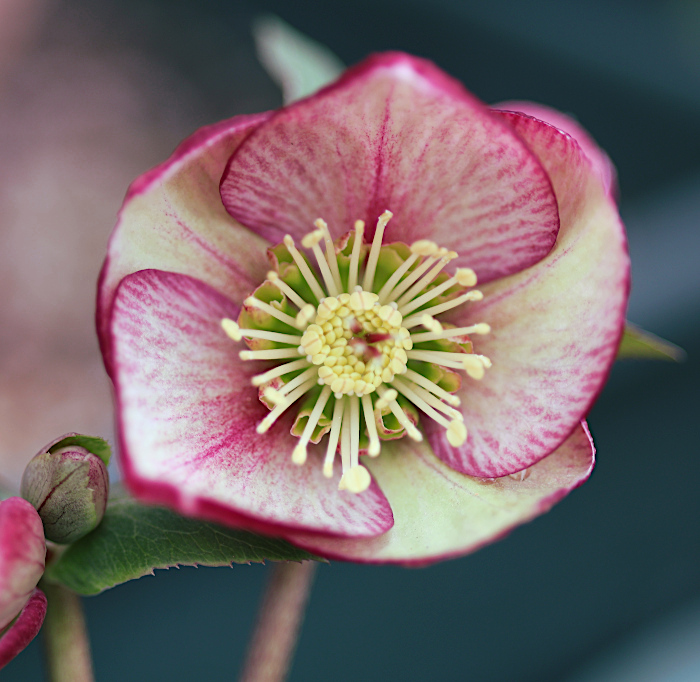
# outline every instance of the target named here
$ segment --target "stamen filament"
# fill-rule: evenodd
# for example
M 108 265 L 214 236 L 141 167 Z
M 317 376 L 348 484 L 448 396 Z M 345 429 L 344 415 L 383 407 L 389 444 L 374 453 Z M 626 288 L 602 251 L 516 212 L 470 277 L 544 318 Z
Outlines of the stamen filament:
M 415 315 L 404 319 L 402 324 L 404 328 L 409 329 L 422 323 L 422 315 L 435 316 L 469 301 L 479 301 L 483 299 L 483 293 L 478 290 L 473 290 L 447 301 L 426 309 Z
M 456 396 L 446 391 L 436 384 L 425 377 L 414 371 L 409 368 L 408 367 L 403 376 L 426 389 L 447 402 L 454 406 L 459 406 L 461 403 L 460 399 Z
M 308 369 L 297 376 L 293 379 L 282 386 L 278 391 L 281 396 L 285 396 L 293 391 L 299 385 L 312 378 L 315 380 L 317 376 L 317 371 L 315 367 L 309 367 Z
M 384 229 L 393 215 L 388 209 L 382 213 L 378 220 L 373 240 L 368 259 L 362 287 L 365 291 L 370 292 L 373 290 L 374 278 L 380 250 L 383 240 Z
M 296 248 L 293 238 L 289 234 L 284 237 L 284 243 L 307 283 L 319 302 L 325 295 L 316 278 L 310 269 L 308 264 Z
M 356 395 L 349 398 L 350 406 L 350 467 L 353 468 L 359 464 L 359 446 L 360 430 L 359 407 L 359 399 Z
M 362 395 L 361 399 L 366 426 L 369 439 L 368 454 L 371 457 L 375 457 L 379 455 L 380 451 L 380 444 L 371 399 L 369 395 Z
M 402 383 L 417 395 L 421 397 L 426 403 L 437 410 L 442 412 L 453 419 L 463 420 L 462 414 L 457 410 L 441 401 L 434 395 L 425 389 L 409 381 L 403 381 Z
M 412 300 L 418 294 L 429 285 L 446 265 L 458 255 L 454 252 L 448 252 L 418 281 L 396 302 L 400 308 Z
M 425 401 L 406 384 L 395 378 L 392 384 L 398 391 L 404 395 L 422 411 L 441 425 L 446 428 L 448 427 L 450 422 L 446 418 L 446 417 L 438 412 Z
M 323 470 L 323 475 L 327 478 L 333 477 L 333 464 L 338 444 L 343 418 L 344 399 L 336 399 L 334 406 L 330 432 L 329 435 L 327 449 L 324 461 Z
M 357 284 L 359 268 L 359 257 L 361 250 L 365 224 L 364 221 L 357 220 L 354 226 L 355 234 L 349 269 L 348 280 L 348 291 L 350 292 L 354 290 Z
M 275 342 L 298 345 L 301 341 L 301 336 L 272 332 L 266 330 L 250 329 L 241 329 L 236 322 L 228 318 L 224 318 L 221 323 L 224 330 L 229 337 L 235 341 L 241 341 L 243 337 L 261 339 Z
M 239 352 L 239 356 L 241 360 L 268 360 L 290 358 L 299 356 L 299 350 L 296 348 L 271 349 L 267 350 L 258 350 L 252 351 L 248 350 Z
M 414 343 L 426 342 L 471 334 L 488 334 L 490 331 L 490 326 L 484 323 L 480 323 L 471 326 L 458 328 L 445 329 L 438 333 L 429 332 L 412 334 L 411 338 Z
M 307 455 L 307 446 L 313 434 L 313 432 L 320 418 L 324 408 L 331 394 L 330 387 L 326 386 L 322 391 L 308 419 L 299 441 L 292 454 L 292 461 L 297 464 L 301 465 L 306 461 Z
M 273 306 L 250 295 L 244 302 L 244 305 L 257 308 L 266 312 L 277 319 L 293 328 L 297 328 L 297 324 L 295 318 L 279 310 Z
M 286 397 L 286 401 L 275 406 L 264 419 L 260 422 L 256 428 L 257 433 L 261 434 L 266 432 L 279 417 L 297 400 L 316 384 L 315 378 L 298 387 L 295 391 L 293 391 Z
M 337 291 L 342 291 L 342 283 L 334 244 L 331 237 L 327 223 L 323 219 L 319 218 L 315 222 L 316 227 L 322 230 L 326 249 L 326 258 L 333 274 L 333 278 Z
M 407 277 L 398 284 L 394 290 L 387 295 L 386 300 L 386 304 L 394 301 L 400 296 L 432 266 L 437 262 L 444 253 L 443 248 L 434 255 L 429 256 L 414 269 Z
M 399 307 L 400 314 L 405 315 L 422 306 L 429 301 L 438 296 L 453 286 L 457 285 L 462 286 L 473 286 L 476 282 L 476 278 L 471 276 L 473 271 L 466 269 L 458 269 L 454 276 L 420 296 Z M 473 285 L 469 283 L 473 281 Z
M 383 304 L 386 298 L 391 292 L 400 279 L 418 259 L 420 256 L 413 252 L 390 277 L 380 290 L 378 294 L 380 303 Z
M 279 365 L 261 374 L 252 377 L 251 382 L 253 386 L 260 386 L 275 378 L 302 368 L 308 365 L 308 361 L 304 358 Z
M 305 248 L 312 250 L 316 259 L 328 292 L 332 296 L 338 296 L 339 290 L 333 277 L 326 257 L 321 250 L 318 243 L 323 239 L 323 230 L 317 230 L 303 237 L 302 244 Z
M 344 399 L 344 407 L 343 422 L 341 430 L 341 457 L 342 469 L 343 475 L 350 468 L 351 462 L 350 458 L 351 438 L 350 426 L 351 424 L 351 409 L 350 400 Z M 344 489 L 342 477 L 338 489 Z
M 267 275 L 267 279 L 291 300 L 298 308 L 303 309 L 308 303 L 294 290 L 274 271 L 270 271 Z
M 388 406 L 398 421 L 405 429 L 408 436 L 417 442 L 420 442 L 424 439 L 421 433 L 410 420 L 396 400 L 396 399 L 387 400 Z M 377 390 L 380 396 L 384 397 L 388 390 L 385 385 L 380 385 Z

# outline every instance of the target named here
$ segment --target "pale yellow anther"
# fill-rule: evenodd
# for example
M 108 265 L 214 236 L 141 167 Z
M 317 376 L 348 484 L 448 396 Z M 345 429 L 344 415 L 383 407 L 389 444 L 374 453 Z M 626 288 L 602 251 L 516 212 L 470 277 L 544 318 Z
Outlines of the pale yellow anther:
M 467 429 L 463 422 L 459 420 L 454 420 L 449 425 L 446 431 L 446 436 L 449 444 L 455 447 L 459 447 L 465 443 L 467 438 Z
M 309 249 L 310 249 L 319 244 L 324 238 L 324 234 L 322 230 L 315 230 L 303 237 L 301 241 L 303 247 Z
M 263 392 L 264 397 L 276 406 L 285 404 L 286 400 L 285 396 L 277 390 L 271 387 L 266 387 Z
M 232 340 L 237 341 L 242 341 L 242 336 L 239 325 L 234 321 L 228 318 L 221 319 L 221 325 L 224 331 Z
M 297 313 L 296 318 L 296 326 L 299 328 L 304 328 L 308 323 L 316 315 L 316 311 L 313 305 L 307 304 Z
M 381 410 L 385 409 L 388 405 L 398 397 L 398 392 L 394 389 L 388 389 L 375 403 L 375 408 Z
M 361 311 L 364 309 L 362 297 L 360 293 L 356 291 L 351 294 L 349 301 L 349 304 L 352 309 L 357 312 Z
M 305 445 L 301 442 L 296 445 L 292 453 L 292 462 L 297 465 L 302 465 L 306 462 L 307 456 L 307 449 Z
M 438 245 L 429 240 L 418 240 L 411 245 L 410 249 L 413 254 L 424 257 L 433 256 L 438 250 Z
M 339 490 L 347 489 L 349 492 L 357 494 L 365 491 L 371 485 L 371 477 L 368 470 L 362 465 L 358 464 L 345 472 L 342 477 L 339 486 Z
M 421 323 L 423 327 L 434 333 L 441 333 L 443 330 L 443 328 L 439 321 L 429 315 L 425 314 L 421 318 Z
M 478 323 L 472 327 L 471 333 L 479 335 L 485 335 L 490 333 L 491 329 L 490 325 L 486 323 Z
M 465 287 L 470 287 L 476 285 L 477 279 L 475 272 L 469 268 L 458 268 L 454 276 L 460 286 Z
M 467 374 L 472 378 L 476 380 L 482 379 L 485 373 L 484 365 L 478 357 L 471 355 L 467 355 L 462 359 L 462 363 Z
M 492 361 L 487 356 L 481 355 L 477 355 L 477 356 L 484 366 L 486 368 L 491 368 L 492 366 Z

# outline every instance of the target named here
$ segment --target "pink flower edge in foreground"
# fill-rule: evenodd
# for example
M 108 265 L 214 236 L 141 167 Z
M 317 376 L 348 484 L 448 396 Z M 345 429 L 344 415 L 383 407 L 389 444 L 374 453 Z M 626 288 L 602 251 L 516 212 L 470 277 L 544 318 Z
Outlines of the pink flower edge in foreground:
M 0 502 L 0 632 L 8 628 L 0 637 L 0 668 L 17 654 L 37 635 L 45 613 L 45 599 L 40 590 L 34 589 L 44 572 L 46 550 L 42 522 L 34 507 L 22 498 L 12 497 Z
M 360 561 L 420 564 L 473 551 L 546 510 L 590 475 L 595 451 L 582 420 L 605 382 L 620 340 L 629 286 L 629 266 L 624 232 L 604 176 L 572 136 L 532 116 L 488 109 L 429 62 L 395 53 L 373 56 L 315 95 L 272 114 L 239 117 L 197 132 L 165 163 L 132 184 L 112 237 L 100 280 L 97 325 L 106 365 L 115 385 L 124 476 L 133 493 L 146 502 L 165 504 L 184 514 L 278 535 L 326 556 Z M 221 319 L 237 320 L 244 300 L 264 281 L 270 268 L 265 251 L 287 235 L 300 240 L 322 216 L 334 240 L 351 230 L 356 219 L 366 222 L 365 241 L 371 242 L 377 218 L 385 208 L 394 212 L 383 242 L 432 240 L 458 254 L 455 265 L 476 271 L 484 298 L 448 312 L 445 320 L 459 327 L 489 322 L 491 333 L 473 338 L 474 348 L 493 363 L 481 382 L 465 378 L 455 396 L 469 435 L 461 444 L 429 417 L 421 416 L 422 443 L 404 438 L 382 442 L 379 458 L 360 457 L 372 477 L 362 493 L 337 492 L 340 468 L 336 459 L 330 480 L 321 474 L 322 446 L 309 445 L 308 461 L 301 467 L 290 460 L 298 439 L 290 435 L 293 409 L 262 435 L 254 428 L 269 412 L 250 383 L 259 363 L 240 361 L 237 346 L 222 332 Z

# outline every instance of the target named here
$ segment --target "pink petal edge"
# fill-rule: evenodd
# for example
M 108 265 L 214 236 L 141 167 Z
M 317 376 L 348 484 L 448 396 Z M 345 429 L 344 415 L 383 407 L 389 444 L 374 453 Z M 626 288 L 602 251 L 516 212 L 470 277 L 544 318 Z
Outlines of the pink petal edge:
M 533 117 L 554 126 L 574 138 L 593 165 L 594 170 L 599 174 L 606 191 L 613 199 L 617 200 L 619 193 L 617 181 L 617 171 L 612 161 L 605 151 L 601 149 L 589 132 L 573 117 L 550 107 L 541 104 L 525 101 L 506 101 L 491 106 L 496 111 L 520 113 Z
M 544 513 L 589 478 L 595 463 L 595 448 L 586 425 L 583 421 L 558 450 L 532 467 L 524 481 L 509 477 L 483 480 L 465 476 L 449 468 L 432 453 L 426 443 L 388 444 L 380 457 L 367 463 L 390 501 L 396 520 L 392 529 L 382 536 L 362 540 L 318 537 L 302 533 L 289 533 L 285 536 L 294 544 L 328 558 L 363 563 L 390 563 L 413 567 L 420 567 L 473 552 L 508 535 L 514 528 Z
M 459 326 L 485 321 L 491 325 L 491 334 L 474 338 L 475 349 L 493 360 L 493 366 L 480 383 L 466 379 L 459 394 L 469 438 L 462 448 L 453 448 L 447 441 L 444 430 L 426 418 L 423 425 L 436 455 L 457 471 L 473 476 L 503 476 L 529 467 L 559 446 L 587 413 L 605 383 L 616 354 L 623 329 L 629 289 L 629 261 L 624 231 L 614 203 L 605 191 L 598 174 L 573 138 L 544 122 L 525 115 L 501 113 L 545 164 L 554 185 L 560 205 L 561 227 L 557 243 L 547 258 L 528 270 L 483 286 L 484 300 L 464 308 L 449 319 Z
M 0 638 L 0 670 L 4 667 L 29 645 L 39 632 L 45 618 L 47 607 L 47 600 L 45 594 L 36 587 L 16 620 Z
M 559 227 L 557 206 L 549 178 L 537 159 L 504 122 L 432 63 L 400 53 L 376 54 L 345 73 L 341 79 L 309 98 L 281 110 L 257 128 L 235 151 L 221 181 L 221 197 L 231 216 L 271 241 L 280 241 L 286 232 L 298 239 L 312 229 L 315 218 L 324 217 L 335 238 L 349 230 L 358 218 L 367 222 L 367 238 L 371 238 L 378 215 L 389 208 L 394 214 L 385 239 L 409 242 L 428 238 L 460 254 L 453 265 L 473 267 L 483 282 L 517 272 L 541 260 L 552 249 Z
M 267 267 L 265 252 L 268 244 L 232 220 L 221 204 L 218 188 L 222 172 L 231 154 L 242 140 L 271 114 L 264 113 L 235 117 L 200 129 L 180 144 L 169 159 L 135 180 L 129 188 L 108 245 L 108 252 L 99 277 L 96 316 L 98 336 L 107 371 L 111 372 L 111 353 L 108 330 L 112 303 L 117 286 L 125 275 L 150 267 L 180 272 L 206 279 L 224 293 L 241 301 L 264 277 Z
M 376 482 L 362 495 L 337 492 L 339 473 L 331 481 L 322 476 L 321 446 L 310 448 L 309 461 L 301 467 L 291 463 L 291 453 L 297 441 L 290 433 L 291 415 L 278 421 L 265 435 L 256 434 L 255 426 L 267 413 L 249 379 L 263 368 L 260 363 L 239 361 L 238 354 L 242 347 L 229 339 L 220 327 L 222 317 L 237 318 L 239 307 L 199 280 L 178 274 L 152 270 L 132 274 L 122 281 L 114 301 L 111 332 L 114 356 L 113 377 L 119 417 L 119 433 L 125 482 L 135 496 L 145 502 L 165 504 L 184 514 L 278 535 L 291 528 L 336 535 L 372 536 L 385 532 L 394 523 L 390 507 Z

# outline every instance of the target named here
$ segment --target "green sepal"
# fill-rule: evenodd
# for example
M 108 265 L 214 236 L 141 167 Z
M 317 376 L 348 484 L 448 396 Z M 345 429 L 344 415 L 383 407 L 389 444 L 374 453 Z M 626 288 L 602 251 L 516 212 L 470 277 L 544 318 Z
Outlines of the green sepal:
M 635 359 L 659 360 L 681 362 L 685 360 L 686 354 L 683 349 L 628 322 L 627 321 L 616 360 Z
M 108 442 L 102 438 L 78 434 L 71 434 L 52 444 L 46 451 L 52 453 L 64 447 L 75 446 L 81 447 L 100 458 L 105 465 L 108 466 L 111 458 L 111 448 Z
M 69 546 L 48 565 L 44 579 L 62 584 L 81 595 L 93 595 L 127 581 L 154 574 L 154 570 L 185 565 L 202 566 L 227 566 L 253 562 L 318 560 L 318 558 L 282 540 L 182 517 L 167 509 L 142 505 L 114 488 L 102 523 L 93 532 Z

